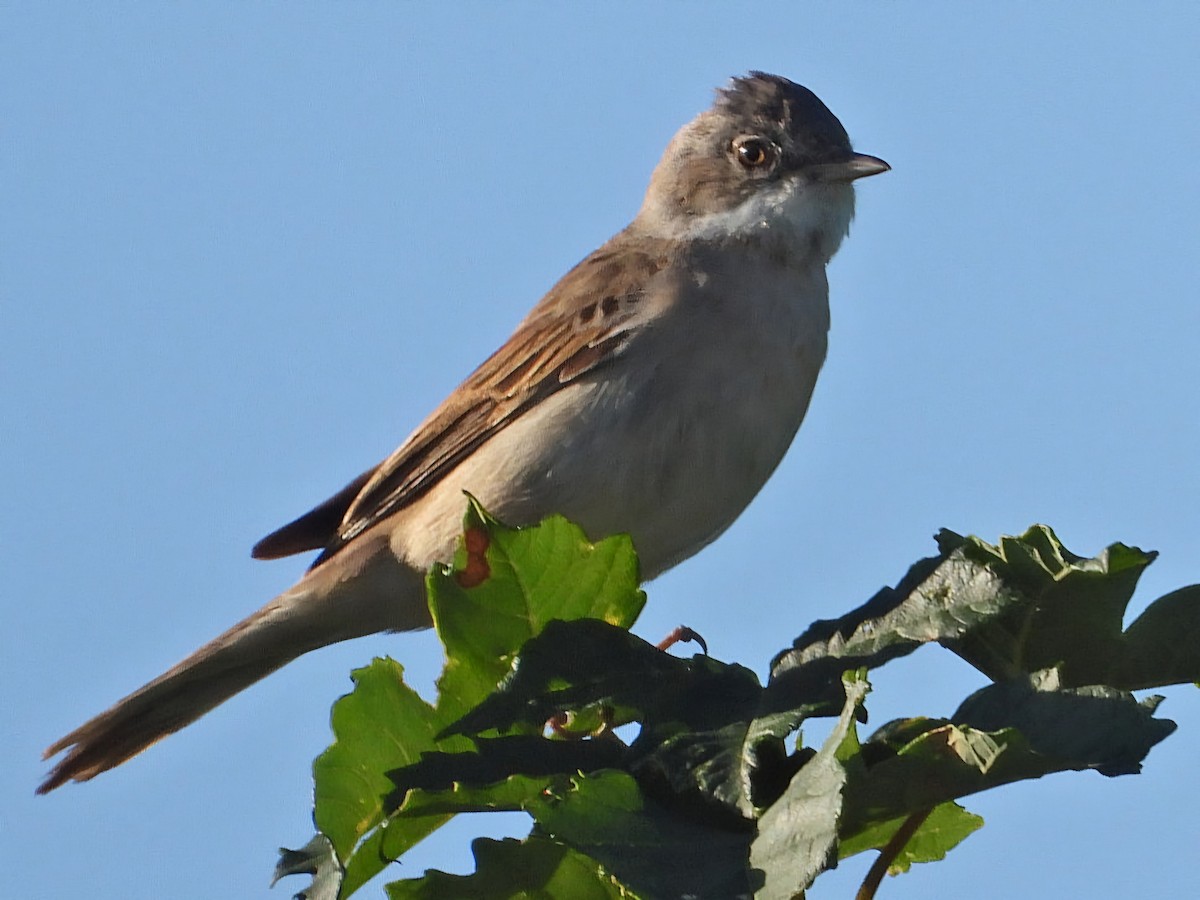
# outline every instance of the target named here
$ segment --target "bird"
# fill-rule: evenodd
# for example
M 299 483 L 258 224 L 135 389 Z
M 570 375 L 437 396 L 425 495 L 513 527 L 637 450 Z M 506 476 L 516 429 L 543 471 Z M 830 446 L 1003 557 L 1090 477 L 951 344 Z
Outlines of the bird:
M 806 413 L 826 352 L 829 321 L 827 265 L 847 234 L 855 209 L 855 181 L 890 169 L 882 159 L 855 151 L 841 122 L 812 91 L 781 76 L 752 71 L 717 89 L 712 105 L 678 130 L 654 169 L 643 202 L 630 224 L 568 271 L 531 310 L 503 345 L 470 374 L 392 454 L 310 511 L 266 536 L 251 550 L 255 558 L 272 559 L 315 550 L 319 553 L 299 582 L 153 680 L 48 747 L 44 760 L 64 752 L 37 790 L 44 794 L 70 781 L 85 781 L 122 763 L 303 654 L 333 643 L 378 632 L 402 632 L 430 626 L 423 576 L 433 564 L 452 560 L 469 491 L 496 518 L 519 527 L 558 513 L 579 524 L 592 539 L 619 533 L 630 535 L 646 581 L 690 557 L 724 532 L 759 492 L 786 453 Z

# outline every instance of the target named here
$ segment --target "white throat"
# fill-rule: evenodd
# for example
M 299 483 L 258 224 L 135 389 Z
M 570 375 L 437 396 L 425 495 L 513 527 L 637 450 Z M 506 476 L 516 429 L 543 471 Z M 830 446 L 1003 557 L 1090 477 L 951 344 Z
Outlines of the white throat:
M 677 214 L 664 215 L 658 204 L 647 204 L 638 218 L 639 227 L 650 235 L 675 240 L 714 240 L 767 238 L 789 246 L 802 245 L 816 251 L 826 262 L 834 255 L 847 233 L 854 215 L 855 197 L 851 184 L 812 182 L 799 178 L 788 178 L 759 190 L 733 209 L 683 218 Z

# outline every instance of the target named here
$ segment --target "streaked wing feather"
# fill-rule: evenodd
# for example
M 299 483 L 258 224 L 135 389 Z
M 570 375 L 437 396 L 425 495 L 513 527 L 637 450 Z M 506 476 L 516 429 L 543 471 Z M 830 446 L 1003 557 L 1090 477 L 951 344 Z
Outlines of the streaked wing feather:
M 464 458 L 546 396 L 619 356 L 635 331 L 635 314 L 649 278 L 666 265 L 665 257 L 642 250 L 622 253 L 609 247 L 596 251 L 559 282 L 501 348 L 484 362 L 376 471 L 349 506 L 340 528 L 313 565 L 320 565 L 359 534 L 424 495 Z

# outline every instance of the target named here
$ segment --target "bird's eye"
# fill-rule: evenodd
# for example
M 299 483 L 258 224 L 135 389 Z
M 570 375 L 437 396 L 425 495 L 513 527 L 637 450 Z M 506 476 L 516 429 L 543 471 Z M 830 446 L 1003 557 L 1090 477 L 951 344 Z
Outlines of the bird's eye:
M 776 160 L 778 151 L 775 145 L 766 139 L 759 137 L 745 137 L 734 140 L 732 147 L 737 161 L 744 167 L 748 169 L 759 169 L 771 166 Z

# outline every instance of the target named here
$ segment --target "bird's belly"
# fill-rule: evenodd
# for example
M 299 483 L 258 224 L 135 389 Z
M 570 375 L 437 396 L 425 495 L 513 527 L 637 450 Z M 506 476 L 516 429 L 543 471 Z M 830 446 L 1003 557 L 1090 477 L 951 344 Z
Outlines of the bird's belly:
M 562 510 L 584 525 L 589 534 L 630 532 L 640 556 L 644 577 L 651 578 L 700 550 L 730 526 L 757 494 L 785 455 L 805 414 L 824 354 L 822 339 L 820 352 L 772 352 L 781 348 L 760 348 L 767 356 L 744 361 L 737 352 L 715 350 L 706 361 L 685 371 L 661 375 L 650 383 L 628 391 L 597 436 L 595 452 L 576 455 L 575 460 L 603 460 L 603 470 L 588 477 L 575 465 L 562 475 L 577 485 L 591 481 L 591 492 L 572 495 L 571 509 Z

